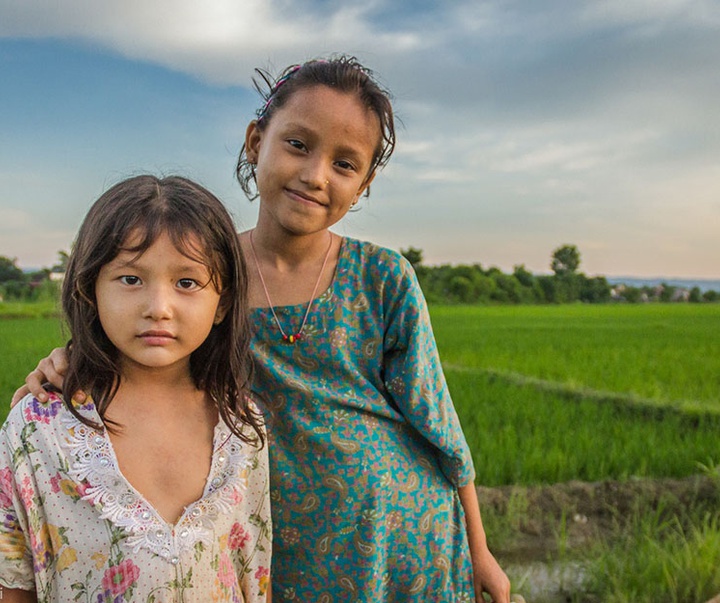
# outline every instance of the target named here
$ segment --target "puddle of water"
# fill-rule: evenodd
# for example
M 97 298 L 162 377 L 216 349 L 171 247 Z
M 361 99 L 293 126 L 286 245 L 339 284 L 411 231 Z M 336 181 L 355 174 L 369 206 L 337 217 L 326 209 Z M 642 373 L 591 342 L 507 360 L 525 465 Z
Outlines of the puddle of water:
M 582 565 L 576 562 L 556 563 L 546 563 L 535 562 L 527 564 L 509 564 L 505 569 L 511 578 L 513 591 L 521 594 L 528 603 L 565 603 L 569 602 L 568 593 L 581 592 L 584 579 L 584 571 Z

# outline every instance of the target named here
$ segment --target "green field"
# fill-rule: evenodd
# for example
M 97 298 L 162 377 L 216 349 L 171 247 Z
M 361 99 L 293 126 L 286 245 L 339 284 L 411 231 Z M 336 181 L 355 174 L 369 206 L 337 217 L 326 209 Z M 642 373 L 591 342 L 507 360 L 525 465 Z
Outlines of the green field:
M 651 305 L 598 305 L 461 307 L 433 306 L 430 311 L 449 385 L 475 459 L 479 484 L 488 485 L 553 483 L 576 479 L 591 481 L 616 478 L 686 476 L 697 472 L 699 464 L 712 465 L 720 462 L 717 434 L 720 424 L 720 304 L 659 304 Z M 4 418 L 9 398 L 41 356 L 64 341 L 57 318 L 1 318 L 0 323 L 0 395 L 4 401 L 0 418 Z
M 655 305 L 600 305 L 493 307 L 433 307 L 430 312 L 451 390 L 475 459 L 479 483 L 487 485 L 551 483 L 577 479 L 593 481 L 611 478 L 686 476 L 697 472 L 699 463 L 707 465 L 720 461 L 717 436 L 720 420 L 720 305 L 659 304 Z
M 0 418 L 3 422 L 9 408 L 10 399 L 15 390 L 24 383 L 24 378 L 31 369 L 35 367 L 39 359 L 48 354 L 52 348 L 64 344 L 65 338 L 61 331 L 59 319 L 38 317 L 32 318 L 14 318 L 0 317 L 0 398 L 2 402 L 0 406 Z
M 494 546 L 511 550 L 515 539 L 523 540 L 523 526 L 538 519 L 537 509 L 526 506 L 522 485 L 597 482 L 651 478 L 680 477 L 710 472 L 720 482 L 717 468 L 720 463 L 720 304 L 657 304 L 653 305 L 598 305 L 463 307 L 432 306 L 431 315 L 446 374 L 476 465 L 478 484 L 488 486 L 514 485 L 516 496 L 504 512 L 484 509 L 487 530 Z M 573 587 L 560 598 L 534 598 L 539 603 L 562 601 L 664 602 L 705 601 L 720 590 L 720 575 L 716 570 L 720 539 L 716 496 L 680 501 L 668 490 L 665 506 L 638 498 L 630 516 L 618 515 L 618 526 L 597 531 L 593 540 L 582 543 L 575 557 L 582 565 L 585 584 Z M 49 317 L 51 309 L 13 307 L 5 318 L 0 304 L 0 397 L 0 418 L 4 418 L 11 395 L 40 357 L 64 341 L 58 318 Z M 534 560 L 562 563 L 562 549 L 568 560 L 565 509 L 560 518 L 539 516 L 553 526 L 558 538 L 543 537 L 548 556 Z M 522 566 L 509 572 L 520 593 L 536 584 Z M 604 514 L 613 513 L 608 500 L 595 502 Z

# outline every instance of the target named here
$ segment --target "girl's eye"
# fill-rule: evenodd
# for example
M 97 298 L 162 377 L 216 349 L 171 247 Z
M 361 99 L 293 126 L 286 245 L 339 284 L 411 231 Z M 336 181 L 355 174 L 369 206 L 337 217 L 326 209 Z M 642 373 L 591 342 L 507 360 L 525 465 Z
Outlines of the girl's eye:
M 288 139 L 288 144 L 294 148 L 300 150 L 305 150 L 306 148 L 305 144 L 301 141 L 296 139 Z
M 189 278 L 185 278 L 178 281 L 178 288 L 186 290 L 191 290 L 197 287 L 198 283 L 194 280 Z
M 355 166 L 351 163 L 349 161 L 341 160 L 336 162 L 336 164 L 340 169 L 345 170 L 355 170 Z
M 126 285 L 132 286 L 140 284 L 141 281 L 139 277 L 131 275 L 125 275 L 120 277 L 120 282 Z

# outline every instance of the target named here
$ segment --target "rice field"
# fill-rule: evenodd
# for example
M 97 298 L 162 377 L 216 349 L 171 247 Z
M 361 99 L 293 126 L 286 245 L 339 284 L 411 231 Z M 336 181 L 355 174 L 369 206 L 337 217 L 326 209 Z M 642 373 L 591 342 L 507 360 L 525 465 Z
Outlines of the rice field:
M 705 472 L 716 475 L 720 460 L 720 304 L 658 304 L 654 305 L 611 305 L 459 307 L 432 306 L 431 314 L 446 376 L 477 467 L 477 483 L 485 486 L 555 484 L 576 480 L 591 482 L 689 476 Z M 583 568 L 574 588 L 554 585 L 556 596 L 536 597 L 536 601 L 666 601 L 670 603 L 707 600 L 720 589 L 717 567 L 720 516 L 706 507 L 713 502 L 698 500 L 675 515 L 639 506 L 638 516 L 583 545 L 579 556 L 553 559 L 552 549 L 562 550 L 564 517 L 558 522 L 559 545 L 548 541 L 548 562 Z M 4 419 L 11 396 L 38 359 L 66 340 L 51 309 L 13 307 L 6 313 L 0 303 L 0 419 Z M 486 514 L 486 527 L 496 546 L 517 536 L 529 510 L 516 503 L 501 516 Z M 508 572 L 520 591 L 531 588 L 526 568 Z
M 679 477 L 696 473 L 700 464 L 708 466 L 720 461 L 718 434 L 720 424 L 720 305 L 652 305 L 431 307 L 434 328 L 450 389 L 474 456 L 479 483 L 487 486 L 560 482 L 575 479 L 591 481 L 637 477 Z
M 636 477 L 677 477 L 697 473 L 699 465 L 712 466 L 720 462 L 720 336 L 720 304 L 656 304 L 652 305 L 595 305 L 463 307 L 433 306 L 430 313 L 449 385 L 475 459 L 478 483 L 486 486 L 564 482 L 573 479 L 592 481 Z M 59 322 L 44 311 L 32 318 L 0 319 L 0 418 L 4 419 L 10 397 L 39 358 L 64 341 Z M 33 316 L 29 310 L 13 309 L 14 315 Z

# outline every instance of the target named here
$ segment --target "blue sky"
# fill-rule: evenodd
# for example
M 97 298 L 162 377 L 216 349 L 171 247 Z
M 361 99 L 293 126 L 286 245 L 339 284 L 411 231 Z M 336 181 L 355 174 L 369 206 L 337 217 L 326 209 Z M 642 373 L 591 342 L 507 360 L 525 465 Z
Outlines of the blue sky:
M 0 253 L 27 267 L 52 266 L 59 250 L 68 250 L 85 211 L 103 190 L 120 179 L 139 172 L 180 173 L 200 181 L 225 200 L 241 229 L 253 226 L 256 210 L 233 181 L 233 166 L 246 126 L 260 101 L 250 85 L 254 66 L 273 69 L 337 51 L 355 55 L 375 71 L 393 94 L 401 124 L 396 154 L 374 183 L 372 193 L 335 231 L 398 248 L 413 246 L 423 249 L 427 263 L 479 263 L 509 271 L 518 263 L 536 272 L 548 272 L 552 250 L 565 242 L 578 245 L 582 255 L 581 269 L 588 274 L 720 278 L 720 116 L 717 107 L 720 96 L 720 2 L 713 0 L 450 0 L 444 2 L 375 0 L 360 3 L 341 0 L 157 0 L 150 2 L 115 0 L 0 0 Z

